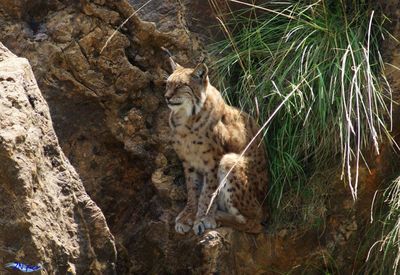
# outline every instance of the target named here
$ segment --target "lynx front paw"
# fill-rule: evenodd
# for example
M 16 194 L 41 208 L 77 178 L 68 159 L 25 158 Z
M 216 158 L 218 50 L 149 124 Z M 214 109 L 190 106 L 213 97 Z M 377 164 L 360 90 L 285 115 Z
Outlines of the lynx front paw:
M 207 229 L 215 229 L 217 226 L 217 224 L 214 217 L 207 216 L 196 220 L 194 223 L 193 229 L 195 234 L 198 235 L 202 235 L 205 231 Z
M 192 218 L 194 215 L 189 209 L 185 208 L 177 217 L 175 220 L 175 229 L 177 233 L 183 234 L 191 230 L 193 224 L 193 220 Z
M 190 232 L 191 227 L 190 225 L 184 224 L 180 222 L 176 222 L 175 225 L 175 230 L 177 233 L 184 234 L 188 232 L 189 230 Z

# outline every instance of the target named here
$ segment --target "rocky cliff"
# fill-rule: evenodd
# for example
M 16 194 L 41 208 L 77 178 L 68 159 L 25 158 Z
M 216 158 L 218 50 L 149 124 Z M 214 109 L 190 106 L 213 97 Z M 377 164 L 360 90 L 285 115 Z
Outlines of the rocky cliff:
M 25 263 L 36 264 L 42 262 L 45 274 L 65 274 L 69 271 L 74 274 L 115 274 L 116 252 L 114 240 L 106 223 L 103 213 L 87 194 L 78 175 L 60 148 L 52 123 L 48 107 L 39 89 L 28 61 L 24 58 L 17 58 L 0 43 L 0 193 L 0 237 L 0 258 L 4 268 L 4 263 L 17 260 Z
M 1 217 L 0 259 L 43 262 L 49 274 L 66 274 L 67 270 L 77 274 L 107 274 L 115 271 L 119 274 L 207 274 L 211 273 L 232 274 L 272 274 L 276 272 L 303 271 L 317 272 L 328 269 L 351 272 L 360 237 L 368 220 L 372 196 L 386 169 L 381 157 L 371 163 L 373 178 L 365 168 L 360 203 L 354 205 L 338 176 L 326 176 L 320 181 L 327 183 L 322 197 L 322 226 L 304 229 L 294 227 L 276 226 L 257 236 L 240 233 L 224 228 L 209 232 L 201 237 L 175 234 L 173 220 L 185 204 L 185 188 L 180 164 L 169 143 L 168 110 L 163 100 L 164 84 L 169 68 L 160 46 L 168 47 L 181 65 L 192 66 L 205 55 L 202 46 L 209 38 L 209 27 L 214 21 L 211 7 L 205 1 L 146 1 L 70 0 L 66 1 L 20 0 L 14 1 L 0 0 L 0 41 L 17 55 L 26 58 L 19 59 L 7 52 L 8 59 L 21 60 L 24 69 L 13 77 L 4 76 L 0 82 L 4 88 L 0 92 L 1 111 L 0 154 L 0 191 L 1 210 L 5 218 Z M 26 59 L 30 63 L 42 94 L 49 106 L 50 114 L 29 70 Z M 117 260 L 114 249 L 114 241 L 110 231 L 116 240 Z M 86 194 L 81 183 L 103 214 Z M 12 208 L 5 203 L 13 199 Z M 330 262 L 335 257 L 335 268 Z M 75 173 L 67 158 L 76 169 Z

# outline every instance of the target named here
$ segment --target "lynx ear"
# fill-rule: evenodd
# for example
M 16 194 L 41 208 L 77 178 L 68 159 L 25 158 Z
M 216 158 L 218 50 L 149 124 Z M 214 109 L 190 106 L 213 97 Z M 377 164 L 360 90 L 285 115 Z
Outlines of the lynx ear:
M 205 81 L 208 75 L 208 70 L 207 66 L 203 63 L 199 63 L 195 68 L 192 73 L 192 77 L 197 80 L 200 80 Z
M 169 58 L 169 62 L 172 69 L 172 71 L 174 71 L 179 68 L 182 68 L 182 66 L 181 66 L 173 60 L 172 55 L 169 50 L 163 47 L 160 48 L 163 50 L 166 54 L 167 52 L 167 54 Z
M 174 71 L 177 69 L 182 68 L 182 66 L 175 62 L 172 58 L 173 57 L 169 57 L 169 61 L 172 69 Z

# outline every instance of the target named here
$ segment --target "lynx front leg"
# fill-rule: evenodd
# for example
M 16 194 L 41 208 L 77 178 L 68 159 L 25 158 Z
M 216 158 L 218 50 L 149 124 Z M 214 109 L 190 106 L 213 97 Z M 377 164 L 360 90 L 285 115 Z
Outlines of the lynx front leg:
M 217 227 L 215 215 L 217 208 L 215 201 L 210 208 L 209 212 L 206 214 L 208 207 L 210 203 L 213 192 L 216 190 L 218 185 L 217 178 L 216 168 L 214 168 L 205 175 L 203 186 L 199 199 L 197 212 L 196 217 L 193 228 L 195 234 L 199 235 L 203 234 L 206 229 L 213 229 Z
M 203 176 L 197 172 L 196 172 L 194 168 L 189 166 L 183 163 L 186 183 L 187 193 L 187 203 L 185 207 L 175 219 L 175 231 L 182 234 L 188 232 L 191 228 L 195 219 L 195 215 L 197 210 L 198 194 L 202 184 Z

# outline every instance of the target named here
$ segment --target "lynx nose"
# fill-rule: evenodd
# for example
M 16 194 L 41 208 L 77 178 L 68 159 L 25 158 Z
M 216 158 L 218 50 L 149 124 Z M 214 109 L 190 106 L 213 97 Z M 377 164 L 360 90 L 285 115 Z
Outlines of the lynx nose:
M 172 98 L 172 94 L 168 93 L 166 93 L 164 97 L 165 97 L 166 101 L 168 101 Z

